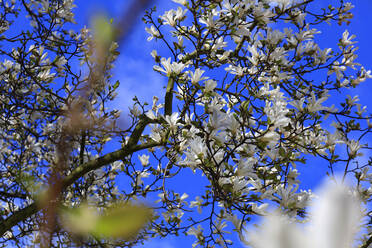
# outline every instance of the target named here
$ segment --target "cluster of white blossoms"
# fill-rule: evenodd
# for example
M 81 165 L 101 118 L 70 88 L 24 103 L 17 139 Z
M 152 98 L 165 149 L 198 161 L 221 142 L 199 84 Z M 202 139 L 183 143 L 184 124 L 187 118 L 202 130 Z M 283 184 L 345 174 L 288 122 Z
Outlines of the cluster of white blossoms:
M 171 89 L 178 88 L 172 92 L 180 102 L 166 102 L 161 107 L 178 110 L 169 115 L 151 114 L 153 120 L 159 122 L 149 135 L 154 141 L 170 140 L 170 146 L 167 152 L 172 166 L 180 168 L 187 167 L 195 172 L 199 170 L 207 179 L 211 188 L 197 198 L 189 207 L 197 207 L 200 213 L 202 205 L 211 212 L 210 217 L 203 220 L 211 226 L 210 232 L 202 225 L 190 227 L 187 233 L 195 236 L 197 240 L 194 245 L 205 246 L 214 242 L 222 246 L 228 246 L 231 241 L 224 238 L 223 233 L 231 229 L 221 220 L 232 221 L 226 216 L 234 216 L 235 229 L 240 231 L 249 220 L 249 215 L 264 215 L 269 202 L 288 216 L 301 220 L 313 195 L 311 191 L 301 190 L 301 184 L 297 177 L 300 171 L 298 163 L 306 163 L 305 153 L 323 158 L 333 173 L 334 167 L 346 162 L 344 174 L 362 173 L 360 169 L 369 165 L 352 166 L 350 161 L 362 155 L 361 150 L 367 147 L 350 132 L 360 130 L 370 131 L 364 122 L 369 118 L 364 114 L 358 127 L 351 119 L 361 108 L 355 109 L 346 98 L 339 110 L 329 103 L 333 92 L 337 89 L 353 87 L 371 77 L 370 72 L 357 65 L 353 37 L 346 31 L 340 36 L 339 53 L 330 48 L 320 48 L 315 39 L 320 33 L 315 23 L 323 21 L 330 22 L 333 16 L 337 16 L 339 23 L 347 22 L 350 16 L 351 3 L 341 3 L 335 15 L 336 7 L 329 8 L 323 19 L 305 8 L 312 4 L 304 1 L 173 1 L 183 6 L 165 13 L 158 22 L 153 20 L 149 11 L 146 21 L 151 25 L 151 37 L 167 44 L 174 61 L 161 57 L 157 51 L 153 51 L 155 61 L 163 66 L 155 65 L 154 70 L 164 73 Z M 364 195 L 364 199 L 370 199 L 370 178 L 355 188 Z M 328 127 L 322 120 L 329 115 L 337 126 L 333 134 L 327 131 Z M 313 79 L 312 71 L 323 70 L 324 79 Z M 176 223 L 181 228 L 186 218 L 165 221 L 169 223 Z M 162 31 L 163 26 L 171 26 L 172 38 Z M 336 145 L 340 150 L 347 149 L 346 158 L 337 150 Z M 163 197 L 162 202 L 172 205 L 167 197 Z M 171 193 L 164 189 L 162 196 Z M 197 218 L 192 218 L 194 223 L 198 223 Z M 282 24 L 272 26 L 273 22 Z
M 106 103 L 115 97 L 117 86 L 109 83 L 100 88 L 88 89 L 87 85 L 91 80 L 92 75 L 86 75 L 87 68 L 93 71 L 95 66 L 93 50 L 88 47 L 92 42 L 92 37 L 88 30 L 67 29 L 65 25 L 73 25 L 75 21 L 73 10 L 76 6 L 72 0 L 34 1 L 0 1 L 1 48 L 0 55 L 0 150 L 0 210 L 2 217 L 1 244 L 9 239 L 17 240 L 13 245 L 23 246 L 27 243 L 37 247 L 36 226 L 43 226 L 36 202 L 49 183 L 58 183 L 57 179 L 51 179 L 51 174 L 60 169 L 58 177 L 62 178 L 68 175 L 80 165 L 92 160 L 102 154 L 103 147 L 114 134 L 112 133 L 119 112 L 108 110 Z M 114 177 L 102 168 L 80 177 L 82 182 L 91 182 L 76 190 L 71 188 L 64 193 L 64 201 L 70 206 L 76 205 L 81 201 L 76 201 L 78 195 L 93 202 L 102 203 L 109 193 L 113 195 L 120 194 L 113 184 Z M 118 55 L 113 44 L 107 59 L 107 67 L 111 67 L 113 62 Z M 19 223 L 11 221 L 15 214 L 22 214 L 23 209 L 35 208 L 20 219 Z M 103 79 L 109 81 L 111 75 L 105 74 Z M 57 169 L 62 160 L 66 164 L 61 168 Z M 79 63 L 85 68 L 78 67 Z M 142 173 L 142 178 L 147 175 Z M 12 228 L 18 224 L 18 228 Z

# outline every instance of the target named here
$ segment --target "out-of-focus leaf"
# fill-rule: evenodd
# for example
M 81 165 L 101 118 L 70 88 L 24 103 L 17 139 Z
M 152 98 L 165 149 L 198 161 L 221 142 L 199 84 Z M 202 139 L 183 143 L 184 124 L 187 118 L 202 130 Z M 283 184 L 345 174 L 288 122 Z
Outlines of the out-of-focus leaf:
M 95 230 L 93 230 L 92 234 L 101 237 L 108 237 L 129 239 L 135 236 L 141 228 L 151 220 L 152 216 L 152 211 L 148 208 L 144 206 L 140 206 L 125 204 L 119 204 L 107 210 L 105 214 L 98 219 Z
M 99 217 L 97 211 L 90 206 L 86 204 L 82 204 L 81 206 L 74 208 L 61 208 L 61 218 L 63 226 L 68 230 L 72 232 L 77 234 L 84 235 L 89 234 L 96 225 L 97 221 Z
M 63 209 L 61 215 L 63 224 L 66 229 L 77 234 L 84 235 L 92 235 L 98 238 L 107 238 L 130 239 L 135 237 L 138 233 L 152 218 L 152 211 L 147 207 L 140 205 L 125 204 L 121 203 L 122 204 L 117 204 L 107 209 L 102 213 L 85 204 L 82 205 L 76 208 L 67 208 Z
M 102 16 L 98 16 L 93 19 L 94 36 L 97 44 L 106 46 L 110 44 L 114 37 L 113 38 L 114 33 L 113 31 L 112 24 L 110 24 L 110 21 L 106 18 Z

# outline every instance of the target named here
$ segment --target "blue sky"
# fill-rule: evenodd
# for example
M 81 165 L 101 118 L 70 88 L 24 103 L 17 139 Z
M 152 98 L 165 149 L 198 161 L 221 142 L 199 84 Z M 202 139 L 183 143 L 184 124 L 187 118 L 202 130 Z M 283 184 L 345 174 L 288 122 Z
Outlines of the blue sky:
M 131 105 L 132 99 L 135 95 L 141 100 L 151 103 L 154 95 L 162 99 L 164 92 L 163 87 L 166 86 L 166 78 L 152 70 L 153 60 L 150 54 L 151 51 L 160 47 L 153 42 L 146 42 L 148 35 L 144 30 L 144 26 L 139 16 L 136 24 L 120 49 L 121 53 L 113 71 L 115 80 L 120 80 L 121 84 L 118 97 L 115 101 L 113 106 L 126 112 Z M 368 0 L 352 1 L 355 6 L 353 12 L 354 18 L 349 26 L 339 26 L 334 24 L 331 26 L 325 25 L 321 27 L 322 34 L 318 36 L 320 45 L 323 49 L 327 47 L 335 48 L 339 38 L 344 29 L 348 29 L 351 34 L 355 34 L 359 50 L 357 51 L 358 57 L 357 61 L 366 67 L 367 70 L 372 68 L 372 51 L 371 47 L 372 29 L 372 1 Z M 114 18 L 124 12 L 130 0 L 78 0 L 76 3 L 78 7 L 75 11 L 79 26 L 88 25 L 91 16 L 95 13 L 104 12 L 109 16 Z M 300 178 L 303 184 L 303 188 L 316 188 L 325 176 L 324 169 L 326 165 L 322 166 L 323 162 L 318 159 L 312 159 L 307 162 L 306 166 L 302 166 L 300 170 L 301 175 Z M 161 240 L 153 240 L 142 247 L 154 248 L 191 247 L 194 238 L 182 238 L 172 237 Z M 355 95 L 359 95 L 361 105 L 371 106 L 372 98 L 372 79 L 363 83 L 356 89 L 351 90 L 346 94 Z M 185 187 L 186 183 L 192 181 L 193 188 L 188 188 L 188 192 L 198 190 L 195 185 L 201 183 L 198 175 L 186 172 L 183 179 L 175 183 L 175 187 L 180 188 Z M 153 1 L 152 5 L 156 5 L 159 14 L 177 5 L 167 0 Z M 318 0 L 320 4 L 336 2 Z M 359 159 L 363 160 L 367 160 L 368 153 Z M 339 96 L 332 96 L 336 102 Z M 165 53 L 161 55 L 167 57 Z

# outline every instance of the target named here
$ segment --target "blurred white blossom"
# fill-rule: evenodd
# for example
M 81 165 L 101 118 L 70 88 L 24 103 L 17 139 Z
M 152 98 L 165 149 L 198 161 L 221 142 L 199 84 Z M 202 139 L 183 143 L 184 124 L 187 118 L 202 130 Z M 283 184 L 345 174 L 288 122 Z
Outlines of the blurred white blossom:
M 247 241 L 253 248 L 312 248 L 351 248 L 354 242 L 355 236 L 358 230 L 358 225 L 361 219 L 361 214 L 360 203 L 357 197 L 351 193 L 349 189 L 340 184 L 328 183 L 321 190 L 318 197 L 314 201 L 310 213 L 310 223 L 306 228 L 302 228 L 295 220 L 280 212 L 276 212 L 266 217 L 262 225 L 257 230 L 247 233 L 248 238 Z

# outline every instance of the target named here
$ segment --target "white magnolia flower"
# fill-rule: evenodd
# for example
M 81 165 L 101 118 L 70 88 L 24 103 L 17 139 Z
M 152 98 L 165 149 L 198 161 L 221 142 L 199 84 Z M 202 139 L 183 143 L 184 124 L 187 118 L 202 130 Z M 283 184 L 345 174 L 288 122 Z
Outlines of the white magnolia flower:
M 277 89 L 270 91 L 269 95 L 272 99 L 272 101 L 266 101 L 266 105 L 264 109 L 265 112 L 267 116 L 270 121 L 274 126 L 272 127 L 285 127 L 289 124 L 291 120 L 286 116 L 289 111 L 287 107 L 287 103 L 284 99 L 283 93 L 279 91 L 279 86 Z
M 137 117 L 141 115 L 142 112 L 141 111 L 137 105 L 134 105 L 132 109 L 130 109 L 130 113 L 134 115 L 133 116 Z
M 50 69 L 46 69 L 48 70 L 44 70 L 38 73 L 37 77 L 41 80 L 43 81 L 47 81 L 53 78 L 55 74 L 56 73 L 50 73 Z
M 266 209 L 268 208 L 269 204 L 267 203 L 262 204 L 258 206 L 257 203 L 253 203 L 249 204 L 252 206 L 252 211 L 257 214 L 261 215 L 265 215 L 267 214 Z
M 350 41 L 356 37 L 357 36 L 353 35 L 349 36 L 349 34 L 348 30 L 345 30 L 342 36 L 341 43 L 342 45 L 346 46 L 351 45 L 357 42 L 354 41 Z
M 252 248 L 257 248 L 311 248 L 307 239 L 300 230 L 296 227 L 294 223 L 285 216 L 278 214 L 273 214 L 266 217 L 264 223 L 257 232 L 253 232 L 248 235 L 248 241 Z
M 187 235 L 193 235 L 198 238 L 198 237 L 202 235 L 202 230 L 204 229 L 200 226 L 202 225 L 198 225 L 196 229 L 193 225 L 187 232 L 186 231 Z
M 222 37 L 218 38 L 218 39 L 214 41 L 214 43 L 212 47 L 212 50 L 215 51 L 220 50 L 218 49 L 223 48 L 227 46 L 227 42 L 224 41 L 223 37 Z
M 146 155 L 144 154 L 140 156 L 138 154 L 138 157 L 142 165 L 143 166 L 147 166 L 149 163 L 149 155 Z
M 325 93 L 323 94 L 321 98 L 317 99 L 316 100 L 315 96 L 313 92 L 311 94 L 311 98 L 309 98 L 310 101 L 307 106 L 307 110 L 310 112 L 315 112 L 320 111 L 326 109 L 328 108 L 323 106 L 322 107 L 322 103 L 328 99 L 329 95 Z
M 208 80 L 204 82 L 206 83 L 205 84 L 204 88 L 205 92 L 211 92 L 216 88 L 217 84 L 218 83 L 214 80 Z
M 206 156 L 207 150 L 207 148 L 204 141 L 201 137 L 197 136 L 191 140 L 190 141 L 189 143 L 190 149 L 195 156 L 198 157 L 202 157 Z
M 257 163 L 257 159 L 253 157 L 250 157 L 246 159 L 240 159 L 237 165 L 238 165 L 236 172 L 236 175 L 240 177 L 242 176 L 252 178 L 257 178 L 257 175 L 254 169 L 254 165 Z
M 270 22 L 270 18 L 274 16 L 274 15 L 270 9 L 265 8 L 261 2 L 260 1 L 258 5 L 254 7 L 253 11 L 253 15 L 257 21 L 261 22 L 265 24 L 267 24 Z
M 240 65 L 236 66 L 230 64 L 226 69 L 225 67 L 225 70 L 232 74 L 237 75 L 239 77 L 241 77 L 245 75 L 246 73 L 246 68 L 241 66 Z
M 154 125 L 153 124 L 152 129 L 150 134 L 150 138 L 157 142 L 161 142 L 162 138 L 161 133 L 161 131 L 158 124 Z
M 349 192 L 345 186 L 333 184 L 329 183 L 319 194 L 319 198 L 314 203 L 311 210 L 313 215 L 312 222 L 313 225 L 310 234 L 315 244 L 313 247 L 322 248 L 351 248 L 357 231 L 361 213 L 359 200 Z
M 55 62 L 54 61 L 55 65 L 57 65 L 59 67 L 60 67 L 67 63 L 67 61 L 65 57 L 63 56 L 59 57 L 58 56 L 58 60 L 57 58 Z
M 347 144 L 348 146 L 350 155 L 353 157 L 358 156 L 362 156 L 363 154 L 357 152 L 362 148 L 362 145 L 359 144 L 359 141 L 356 140 L 352 140 Z
M 157 50 L 152 50 L 151 55 L 155 60 L 158 56 Z
M 269 144 L 275 143 L 280 139 L 280 135 L 275 131 L 269 130 L 260 138 L 260 141 L 266 142 L 271 143 Z
M 281 9 L 284 10 L 288 8 L 292 3 L 293 5 L 294 0 L 269 0 L 272 2 L 278 4 Z
M 156 117 L 153 111 L 151 110 L 148 111 L 148 113 L 147 111 L 145 115 L 150 119 L 155 120 L 156 118 Z
M 209 78 L 207 77 L 202 77 L 202 76 L 205 71 L 200 69 L 201 68 L 198 68 L 194 71 L 196 72 L 189 71 L 191 78 L 191 79 L 192 84 L 195 84 L 202 80 L 207 79 Z
M 195 201 L 191 201 L 189 205 L 190 208 L 197 207 L 197 210 L 200 215 L 202 213 L 202 209 L 201 206 L 203 202 L 203 201 L 198 195 L 195 199 Z
M 123 162 L 121 161 L 115 161 L 111 166 L 111 168 L 113 171 L 120 170 L 122 165 L 123 165 Z
M 207 154 L 207 149 L 206 145 L 204 141 L 201 137 L 197 136 L 196 136 L 189 140 L 188 144 L 189 148 L 184 152 L 185 157 L 184 160 L 179 163 L 181 165 L 186 166 L 190 168 L 195 172 L 195 171 L 197 167 L 201 162 Z
M 174 2 L 180 4 L 184 6 L 186 6 L 188 2 L 186 1 L 188 0 L 171 0 Z
M 156 65 L 153 67 L 155 71 L 164 72 L 168 77 L 173 73 L 177 75 L 181 73 L 187 66 L 181 62 L 175 62 L 171 63 L 171 58 L 165 59 L 166 58 L 162 58 L 161 61 L 161 63 L 164 68 L 164 69 L 159 66 Z
M 182 202 L 186 201 L 184 200 L 190 196 L 186 193 L 183 193 L 180 198 L 180 201 Z
M 276 45 L 281 42 L 281 40 L 285 37 L 284 33 L 280 32 L 281 31 L 274 29 L 276 30 L 272 30 L 271 27 L 268 31 L 267 36 L 267 41 L 272 45 Z
M 207 14 L 209 15 L 204 16 L 199 19 L 199 22 L 204 24 L 210 29 L 215 28 L 216 26 L 217 21 L 213 19 L 215 18 L 214 17 L 212 13 Z
M 227 127 L 229 124 L 230 120 L 230 116 L 227 114 L 219 110 L 213 109 L 211 116 L 210 114 L 209 123 L 208 121 L 209 127 L 213 130 L 220 130 Z
M 289 207 L 288 208 L 291 206 L 295 207 L 296 205 L 297 199 L 295 191 L 296 192 L 298 188 L 298 185 L 289 185 L 286 187 L 283 185 L 281 185 L 278 187 L 277 194 L 280 198 L 280 204 L 285 207 Z
M 239 192 L 243 191 L 246 187 L 248 183 L 246 179 L 243 177 L 238 177 L 235 176 L 231 177 L 231 179 L 233 188 L 233 192 Z
M 214 224 L 215 228 L 214 232 L 219 234 L 224 233 L 230 233 L 227 231 L 222 230 L 226 227 L 227 227 L 227 223 L 220 218 L 217 218 L 217 220 Z
M 148 27 L 145 28 L 146 32 L 150 34 L 150 35 L 147 39 L 147 41 L 151 41 L 154 38 L 159 38 L 160 36 L 160 34 L 158 30 L 152 25 L 149 29 Z
M 145 171 L 137 171 L 137 176 L 136 181 L 137 185 L 141 185 L 143 184 L 143 180 L 141 179 L 146 178 L 148 178 L 150 175 L 149 171 L 148 173 L 147 170 L 143 170 Z
M 165 21 L 164 24 L 167 24 L 173 27 L 175 27 L 177 23 L 177 21 L 182 20 L 183 20 L 187 11 L 187 9 L 183 9 L 180 7 L 178 7 L 177 10 L 174 10 L 172 9 L 168 11 L 166 11 L 164 15 L 163 15 L 159 17 Z
M 220 61 L 224 61 L 228 59 L 230 54 L 231 54 L 231 50 L 227 50 L 229 51 L 224 51 L 224 53 L 222 55 L 218 54 L 216 55 L 219 60 Z
M 165 115 L 165 119 L 167 123 L 169 126 L 170 130 L 175 131 L 177 130 L 177 127 L 183 125 L 179 123 L 177 123 L 179 119 L 180 119 L 179 114 L 178 112 L 173 112 L 171 116 L 167 115 L 166 117 Z
M 329 58 L 332 58 L 332 55 L 329 54 L 333 51 L 332 50 L 331 48 L 326 48 L 328 49 L 321 50 L 319 49 L 318 51 L 319 55 L 313 59 L 315 59 L 315 64 L 323 64 L 327 62 Z
M 333 64 L 333 67 L 332 65 L 331 70 L 329 70 L 327 74 L 329 75 L 333 73 L 337 74 L 336 75 L 336 77 L 339 81 L 340 80 L 343 78 L 343 72 L 347 69 L 346 66 L 340 65 L 341 64 L 337 61 L 336 60 Z
M 289 102 L 289 104 L 296 108 L 300 111 L 303 111 L 304 109 L 303 107 L 305 100 L 304 96 L 303 98 L 302 98 L 298 100 L 294 100 L 291 102 Z

